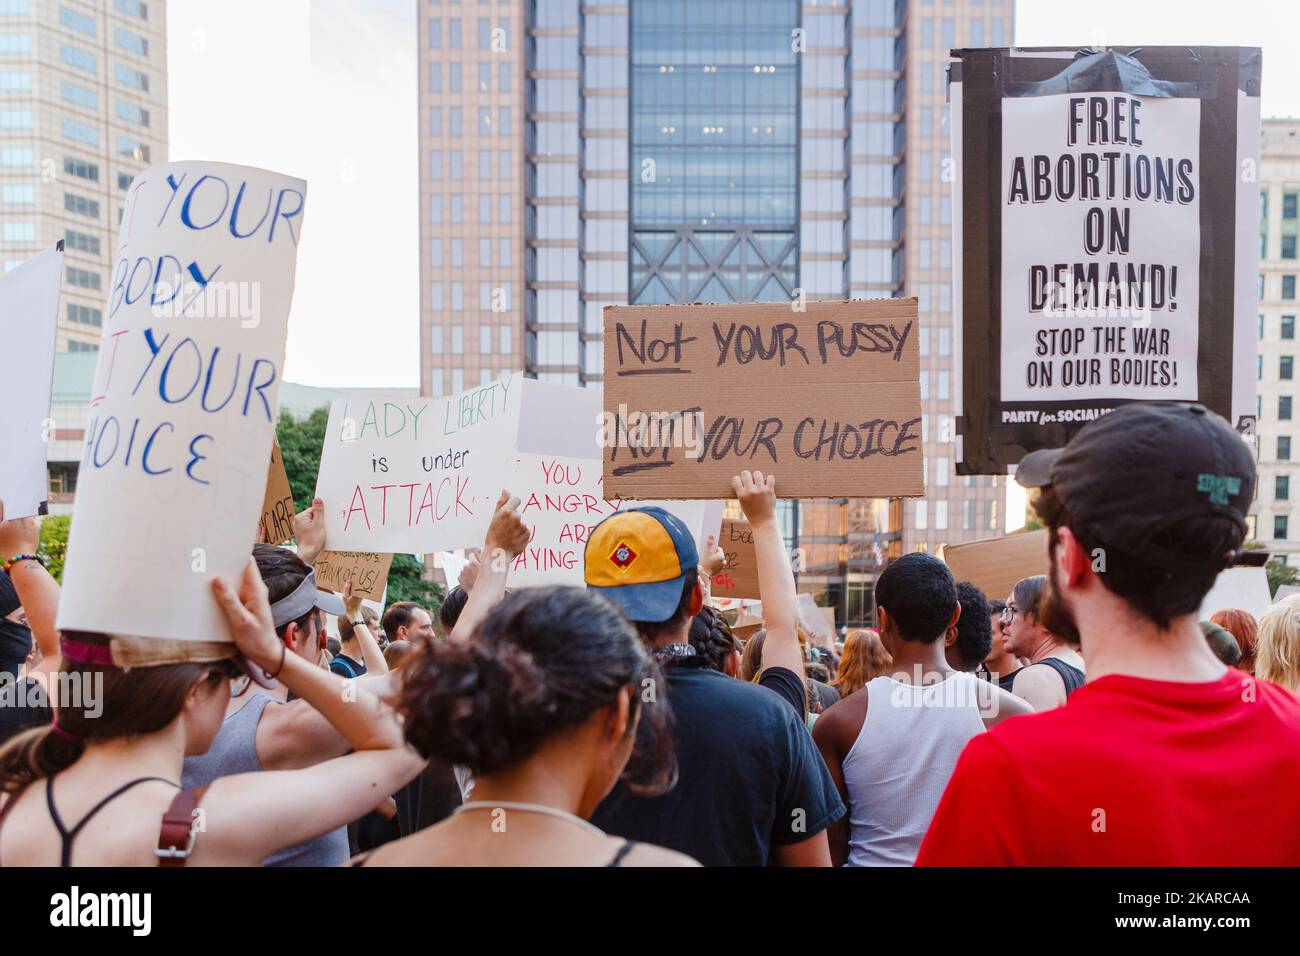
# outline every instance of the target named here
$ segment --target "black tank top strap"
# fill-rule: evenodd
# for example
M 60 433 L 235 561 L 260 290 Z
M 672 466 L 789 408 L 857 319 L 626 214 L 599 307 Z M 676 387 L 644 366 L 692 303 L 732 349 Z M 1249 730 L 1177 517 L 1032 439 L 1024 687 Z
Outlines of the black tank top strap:
M 1084 684 L 1085 676 L 1081 670 L 1058 658 L 1047 657 L 1035 663 L 1046 665 L 1055 671 L 1062 679 L 1067 697 Z
M 628 839 L 621 845 L 612 859 L 606 864 L 607 868 L 621 866 L 623 860 L 636 844 L 636 841 Z
M 125 783 L 106 796 L 91 808 L 71 830 L 67 829 L 55 805 L 52 791 L 53 777 L 47 779 L 46 784 L 47 807 L 53 822 L 60 835 L 62 845 L 60 867 L 71 867 L 71 855 L 75 838 L 89 821 L 108 804 L 119 796 L 138 785 L 147 782 L 163 782 L 175 787 L 175 782 L 156 776 L 136 778 Z

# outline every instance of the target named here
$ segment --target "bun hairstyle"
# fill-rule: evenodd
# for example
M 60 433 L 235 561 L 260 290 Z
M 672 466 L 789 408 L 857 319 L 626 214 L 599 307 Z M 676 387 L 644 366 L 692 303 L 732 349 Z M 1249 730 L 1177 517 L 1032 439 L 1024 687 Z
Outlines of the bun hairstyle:
M 101 742 L 157 732 L 171 724 L 179 714 L 189 689 L 202 678 L 214 688 L 221 682 L 220 670 L 211 662 L 191 662 L 120 669 L 112 665 L 72 661 L 65 657 L 61 669 L 61 686 L 72 691 L 73 700 L 60 699 L 56 714 L 57 730 L 54 725 L 29 730 L 13 737 L 0 748 L 0 794 L 13 794 L 42 778 L 53 776 L 78 761 L 88 742 Z M 108 639 L 104 634 L 66 631 L 64 637 L 84 644 L 108 648 Z
M 621 689 L 632 686 L 630 719 L 640 713 L 636 746 L 622 777 L 638 796 L 663 793 L 675 783 L 676 769 L 671 747 L 671 718 L 660 673 L 632 627 L 609 601 L 582 588 L 559 587 L 513 591 L 487 615 L 475 634 L 465 643 L 430 642 L 418 649 L 403 669 L 403 687 L 398 707 L 404 718 L 406 739 L 424 757 L 464 766 L 480 776 L 516 765 L 529 758 L 550 736 L 585 722 L 594 712 L 614 704 Z M 643 682 L 650 679 L 658 689 L 654 703 L 641 707 Z

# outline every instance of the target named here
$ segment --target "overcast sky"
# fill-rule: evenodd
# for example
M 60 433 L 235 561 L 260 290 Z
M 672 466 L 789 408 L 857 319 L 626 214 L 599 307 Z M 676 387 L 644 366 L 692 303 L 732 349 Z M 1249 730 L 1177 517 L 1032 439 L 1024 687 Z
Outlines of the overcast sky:
M 289 333 L 285 378 L 314 386 L 418 386 L 418 307 L 417 30 L 414 0 L 169 0 L 168 10 L 170 158 L 206 159 L 261 166 L 308 180 L 308 198 Z M 1054 0 L 1022 0 L 1016 5 L 1016 45 L 1167 44 L 1263 45 L 1263 115 L 1300 117 L 1300 4 L 1290 0 L 1090 0 L 1080 5 Z

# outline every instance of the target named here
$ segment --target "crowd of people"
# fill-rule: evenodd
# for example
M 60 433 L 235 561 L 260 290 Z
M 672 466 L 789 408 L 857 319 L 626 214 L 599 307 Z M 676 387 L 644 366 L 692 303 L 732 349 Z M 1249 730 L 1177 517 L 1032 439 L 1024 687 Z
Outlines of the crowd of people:
M 35 518 L 0 521 L 0 865 L 535 866 L 1300 865 L 1300 816 L 1285 795 L 1300 792 L 1300 597 L 1278 600 L 1260 619 L 1228 607 L 1201 621 L 1201 606 L 1217 576 L 1240 556 L 1255 478 L 1252 452 L 1226 422 L 1196 404 L 1128 404 L 1083 428 L 1065 448 L 1029 454 L 1016 471 L 1048 533 L 1047 574 L 1020 579 L 1006 595 L 987 595 L 924 551 L 891 559 L 875 580 L 875 625 L 828 641 L 800 627 L 795 577 L 776 517 L 777 479 L 746 470 L 732 479 L 735 497 L 754 534 L 763 628 L 742 640 L 711 600 L 711 580 L 726 560 L 667 510 L 629 503 L 589 530 L 581 586 L 509 590 L 509 565 L 529 541 L 518 498 L 503 490 L 477 555 L 435 609 L 398 601 L 378 615 L 347 587 L 338 596 L 318 587 L 312 563 L 327 543 L 320 499 L 295 519 L 295 549 L 256 543 L 239 580 L 211 582 L 229 633 L 195 639 L 178 620 L 174 641 L 57 630 L 60 587 L 41 562 Z

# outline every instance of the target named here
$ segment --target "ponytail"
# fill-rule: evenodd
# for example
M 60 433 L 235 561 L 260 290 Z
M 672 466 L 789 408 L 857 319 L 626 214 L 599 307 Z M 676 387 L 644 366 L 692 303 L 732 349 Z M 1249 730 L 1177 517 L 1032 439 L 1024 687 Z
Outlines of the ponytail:
M 85 751 L 85 742 L 72 735 L 58 732 L 54 725 L 26 730 L 12 738 L 0 748 L 0 794 L 13 795 L 40 779 L 53 776 L 75 763 Z

